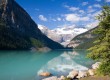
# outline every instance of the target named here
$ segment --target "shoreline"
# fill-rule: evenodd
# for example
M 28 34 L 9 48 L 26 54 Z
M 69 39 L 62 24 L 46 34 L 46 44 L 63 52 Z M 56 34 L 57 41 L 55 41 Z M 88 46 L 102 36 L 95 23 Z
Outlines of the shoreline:
M 100 67 L 98 66 L 102 63 L 101 62 L 97 62 L 91 65 L 93 66 L 91 66 L 92 68 L 87 69 L 89 70 L 84 71 L 74 70 L 70 71 L 68 75 L 65 76 L 63 75 L 59 77 L 57 76 L 48 77 L 49 76 L 51 75 L 47 75 L 47 76 L 48 78 L 41 79 L 44 80 L 83 80 L 83 78 L 86 78 L 96 76 L 96 69 Z M 44 73 L 46 74 L 45 71 Z M 46 77 L 46 75 L 44 76 Z M 49 73 L 49 72 L 48 71 L 48 73 Z M 51 73 L 50 72 L 50 74 L 51 74 Z

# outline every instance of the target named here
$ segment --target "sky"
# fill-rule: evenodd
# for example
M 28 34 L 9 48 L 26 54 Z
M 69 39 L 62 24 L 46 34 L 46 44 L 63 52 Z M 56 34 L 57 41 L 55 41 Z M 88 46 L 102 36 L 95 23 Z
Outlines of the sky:
M 98 24 L 98 22 L 95 18 L 96 15 L 100 14 L 101 10 L 101 7 L 105 2 L 109 4 L 110 2 L 110 0 L 104 0 L 106 1 L 102 0 L 16 0 L 17 3 L 24 8 L 34 21 L 39 25 L 43 25 L 49 28 L 50 29 L 54 29 L 58 27 L 65 27 L 72 26 L 88 28 L 92 28 Z

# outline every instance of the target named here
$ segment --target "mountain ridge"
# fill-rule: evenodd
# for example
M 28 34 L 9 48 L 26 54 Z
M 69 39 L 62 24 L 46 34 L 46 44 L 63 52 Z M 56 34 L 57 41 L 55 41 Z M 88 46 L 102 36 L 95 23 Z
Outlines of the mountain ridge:
M 24 41 L 25 44 L 25 40 L 27 44 L 28 43 L 29 44 L 23 45 L 26 47 L 23 49 L 28 49 L 32 47 L 36 47 L 35 46 L 38 48 L 39 48 L 38 44 L 37 43 L 39 43 L 39 45 L 43 45 L 45 47 L 47 47 L 51 49 L 63 49 L 64 47 L 59 44 L 58 43 L 53 41 L 44 35 L 38 28 L 37 24 L 33 21 L 28 13 L 20 6 L 19 5 L 15 0 L 0 0 L 0 18 L 2 23 L 2 20 L 5 25 L 5 29 L 7 30 L 7 33 L 3 32 L 3 28 L 2 30 L 1 28 L 2 34 L 0 34 L 1 38 L 5 38 L 1 40 L 2 42 L 0 43 L 1 45 L 0 49 L 1 47 L 1 49 L 5 48 L 3 49 L 7 48 L 7 45 L 5 44 L 5 47 L 2 43 L 4 40 L 4 44 L 5 43 L 5 39 L 6 40 L 6 43 L 8 44 L 9 43 L 8 40 L 7 41 L 6 39 L 8 39 L 11 41 L 12 40 L 12 42 L 9 44 L 11 45 L 13 41 L 13 45 L 14 44 L 15 44 L 13 49 L 20 49 L 18 48 L 22 49 L 24 47 L 20 46 L 22 45 L 23 42 L 22 41 Z M 19 45 L 19 41 L 21 41 L 21 44 L 21 45 Z M 21 39 L 24 39 L 22 40 L 20 40 L 20 39 L 21 36 Z M 7 38 L 8 36 L 10 38 Z M 8 47 L 10 49 L 12 48 Z M 7 35 L 9 34 L 10 36 Z M 5 35 L 6 37 L 3 36 Z M 15 36 L 15 40 L 14 38 Z M 37 44 L 36 46 L 35 44 L 36 44 Z M 15 33 L 12 33 L 13 32 Z M 32 40 L 34 41 L 31 41 Z
M 88 30 L 84 28 L 78 28 L 74 26 L 60 27 L 61 28 L 50 29 L 47 27 L 43 25 L 38 25 L 38 27 L 42 32 L 43 33 L 49 38 L 61 44 L 67 42 L 68 42 L 74 37 L 79 34 L 83 33 L 84 32 Z
M 91 29 L 88 31 L 84 33 L 78 35 L 73 38 L 67 46 L 70 47 L 74 48 L 75 49 L 87 49 L 93 46 L 95 44 L 93 43 L 98 37 L 98 35 L 93 33 L 94 30 L 98 28 L 99 27 L 94 27 L 96 28 Z

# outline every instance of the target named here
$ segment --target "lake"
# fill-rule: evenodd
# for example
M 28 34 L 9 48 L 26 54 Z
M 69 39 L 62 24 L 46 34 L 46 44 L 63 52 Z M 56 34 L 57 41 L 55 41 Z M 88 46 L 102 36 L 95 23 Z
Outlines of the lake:
M 44 52 L 40 52 L 24 51 L 0 51 L 0 80 L 40 80 L 45 77 L 43 77 L 39 76 L 39 73 L 44 72 L 49 72 L 55 76 L 67 75 L 69 72 L 70 71 L 74 69 L 77 70 L 87 70 L 94 62 L 90 59 L 86 58 L 87 52 L 86 50 L 55 50 L 57 51 Z

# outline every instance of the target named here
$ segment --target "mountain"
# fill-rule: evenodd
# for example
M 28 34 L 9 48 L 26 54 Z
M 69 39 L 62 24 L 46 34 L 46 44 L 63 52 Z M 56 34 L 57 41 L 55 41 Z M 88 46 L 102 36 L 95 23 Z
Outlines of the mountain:
M 61 49 L 64 47 L 62 46 L 58 43 L 52 40 L 47 37 L 39 30 L 37 25 L 31 18 L 27 12 L 14 1 L 16 0 L 0 0 L 0 49 L 21 49 L 19 50 L 24 49 L 29 49 L 33 47 L 37 48 L 38 49 L 44 47 L 46 47 L 52 49 Z
M 51 30 L 45 26 L 41 25 L 38 25 L 38 27 L 42 32 L 43 33 L 47 36 L 49 36 L 47 37 L 57 42 L 62 44 L 63 45 L 69 44 L 67 43 L 70 42 L 71 39 L 77 35 L 83 33 L 87 31 L 87 29 L 85 28 L 80 28 L 82 27 L 78 28 L 76 26 L 72 26 L 62 27 L 56 28 L 52 30 Z
M 94 45 L 93 42 L 97 39 L 98 35 L 94 34 L 93 33 L 93 32 L 97 27 L 94 28 L 86 32 L 76 36 L 76 37 L 73 38 L 67 46 L 70 47 L 77 49 L 87 49 Z
M 49 38 L 55 41 L 60 43 L 61 41 L 62 43 L 62 37 L 58 35 L 53 31 L 42 25 L 38 25 L 38 27 L 42 32 L 44 34 Z

